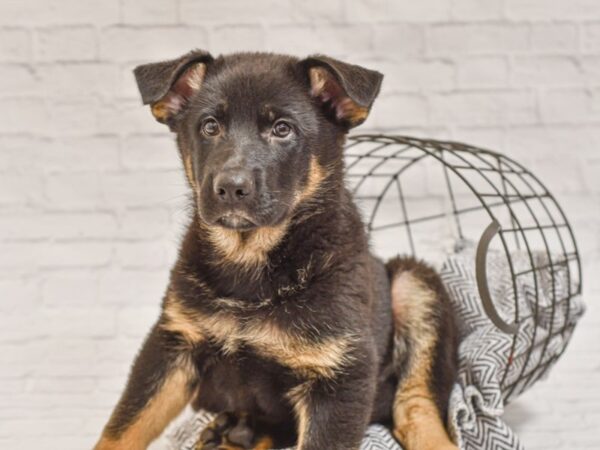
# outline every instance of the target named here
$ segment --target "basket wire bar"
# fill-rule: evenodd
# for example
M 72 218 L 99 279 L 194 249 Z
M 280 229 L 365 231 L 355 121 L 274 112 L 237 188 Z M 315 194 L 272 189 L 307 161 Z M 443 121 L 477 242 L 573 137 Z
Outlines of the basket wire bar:
M 398 189 L 399 197 L 401 201 L 401 204 L 404 217 L 408 218 L 406 206 L 402 189 L 400 179 L 397 177 L 394 178 Z M 410 245 L 412 254 L 416 254 L 414 242 L 411 230 L 411 223 L 407 219 L 406 223 L 406 227 Z
M 454 194 L 454 193 L 448 171 L 448 167 L 445 162 L 443 166 L 444 170 L 444 176 L 450 198 L 452 207 L 453 214 L 455 218 L 459 238 L 463 239 L 464 237 L 456 204 L 456 200 Z M 442 153 L 442 160 L 444 160 L 444 153 Z
M 530 263 L 532 267 L 534 266 L 533 253 L 522 230 L 520 222 L 507 198 L 517 198 L 522 201 L 526 200 L 521 196 L 514 197 L 503 197 L 501 193 L 484 172 L 478 172 L 480 176 L 486 180 L 491 187 L 496 191 L 496 195 L 491 195 L 494 197 L 500 197 L 507 208 L 511 218 L 517 225 L 521 233 L 523 233 L 523 238 Z M 514 323 L 519 324 L 519 302 L 518 300 L 519 292 L 517 288 L 512 260 L 508 256 L 509 267 L 511 274 L 515 299 L 515 314 Z M 516 337 L 514 337 L 510 354 L 507 359 L 507 367 L 504 372 L 500 383 L 504 386 L 511 365 L 515 362 L 512 356 L 515 352 L 517 341 Z M 465 181 L 482 202 L 482 204 L 490 216 L 493 222 L 498 222 L 497 218 L 487 206 L 483 198 L 487 195 L 478 193 L 468 181 Z M 538 290 L 539 290 L 537 273 L 534 271 L 534 287 L 536 294 L 535 327 L 534 330 L 537 330 L 537 318 Z M 471 162 L 458 152 L 457 155 L 464 163 L 471 166 L 473 171 L 478 169 Z M 499 234 L 506 255 L 510 255 L 509 247 L 503 235 Z M 487 285 L 482 291 L 480 283 L 480 296 L 482 293 L 482 300 L 489 299 Z M 530 348 L 526 357 L 525 368 L 528 364 L 532 349 Z M 506 397 L 511 397 L 515 387 L 511 387 Z M 497 320 L 497 313 L 489 318 L 493 321 Z M 503 329 L 507 328 L 503 323 L 499 326 Z M 535 341 L 536 331 L 531 339 Z
M 552 338 L 552 333 L 554 325 L 554 321 L 556 310 L 556 281 L 554 275 L 554 266 L 552 262 L 551 253 L 548 247 L 547 241 L 544 236 L 544 241 L 548 252 L 550 270 L 552 275 L 552 299 L 553 299 L 549 325 L 548 335 L 543 346 L 540 359 L 543 361 L 549 344 Z M 552 225 L 544 229 L 555 229 L 562 251 L 562 255 L 565 261 L 567 260 L 567 251 L 558 226 L 552 215 L 544 202 L 540 199 L 538 199 L 543 209 L 552 223 Z M 521 393 L 526 388 L 531 381 L 535 373 L 531 373 L 525 380 Z M 571 287 L 570 282 L 570 272 L 567 270 L 567 286 L 570 294 Z M 524 183 L 534 192 L 533 188 L 527 180 L 521 174 L 520 176 Z M 570 297 L 567 297 L 567 311 L 570 309 Z M 565 319 L 565 323 L 567 323 L 569 314 L 567 312 Z M 545 236 L 539 224 L 538 227 L 542 235 Z
M 541 228 L 539 221 L 530 205 L 526 200 L 532 198 L 539 198 L 535 194 L 522 196 L 521 194 L 517 194 L 524 199 L 524 204 L 531 215 L 536 225 L 537 229 L 541 231 L 541 235 L 549 263 L 549 267 L 551 275 L 552 303 L 552 308 L 551 317 L 554 319 L 556 294 L 555 275 L 555 271 L 552 257 L 552 253 L 545 234 Z M 536 300 L 534 313 L 535 315 L 535 325 L 532 339 L 535 343 L 538 327 L 539 289 L 538 270 L 533 270 Z M 534 347 L 531 346 L 528 352 L 520 374 L 518 379 L 524 379 L 524 386 L 526 386 L 529 379 L 524 378 Z M 540 360 L 543 360 L 544 355 L 552 333 L 552 321 L 551 319 L 549 333 L 544 346 Z M 516 190 L 515 185 L 500 172 L 502 177 L 512 188 Z M 531 260 L 532 266 L 535 267 L 529 246 L 526 241 L 527 249 Z M 511 386 L 508 392 L 508 397 L 512 394 L 517 385 Z M 477 158 L 482 159 L 478 154 Z M 524 387 L 520 390 L 523 391 Z
M 579 265 L 579 256 L 577 252 L 574 255 L 568 255 L 562 235 L 559 228 L 564 227 L 570 228 L 569 223 L 557 224 L 555 221 L 546 204 L 540 199 L 538 199 L 543 209 L 552 223 L 548 228 L 554 228 L 558 237 L 562 251 L 563 258 L 567 265 L 571 256 L 577 258 Z M 543 361 L 547 348 L 553 336 L 553 328 L 557 302 L 555 288 L 555 280 L 553 276 L 552 280 L 553 298 L 551 314 L 549 325 L 548 337 L 545 340 L 540 359 Z M 575 294 L 571 292 L 572 285 L 571 280 L 571 274 L 568 269 L 566 272 L 567 282 L 567 286 L 569 290 L 569 296 L 566 297 L 567 305 L 562 334 L 564 337 L 564 330 L 569 321 L 571 296 Z M 534 371 L 527 375 L 523 386 L 521 392 L 525 390 L 527 386 L 536 381 L 544 374 L 545 370 L 536 375 Z M 525 178 L 521 176 L 525 184 L 534 192 L 533 188 Z M 554 269 L 551 265 L 550 269 L 554 274 Z M 579 290 L 581 285 L 581 280 L 579 284 Z M 558 203 L 555 202 L 557 207 L 559 207 Z
M 558 228 L 566 227 L 572 235 L 572 231 L 568 222 L 557 224 L 541 196 L 537 197 L 542 208 L 552 223 L 553 225 L 532 227 L 541 231 L 544 229 L 555 229 L 562 250 L 563 260 L 555 265 L 566 264 L 574 257 L 577 262 L 579 274 L 578 292 L 572 292 L 571 289 L 573 285 L 570 271 L 566 270 L 567 286 L 569 290 L 569 296 L 565 298 L 567 305 L 563 328 L 560 332 L 563 336 L 566 330 L 571 327 L 567 326 L 569 320 L 570 308 L 570 303 L 572 296 L 580 293 L 581 287 L 580 264 L 579 255 L 577 251 L 575 253 L 569 254 L 566 249 L 562 234 Z M 552 276 L 552 294 L 553 298 L 551 314 L 549 325 L 548 337 L 544 341 L 540 360 L 543 361 L 547 348 L 555 334 L 553 334 L 554 319 L 557 305 L 555 280 Z M 537 372 L 532 369 L 528 374 L 524 373 L 525 365 L 519 378 L 525 380 L 521 389 L 521 393 L 531 384 L 542 377 L 553 361 L 551 358 L 546 366 L 545 370 Z M 520 177 L 524 183 L 529 188 L 531 192 L 536 192 L 523 175 L 526 174 L 536 181 L 538 185 L 542 186 L 540 181 L 532 174 L 522 170 L 520 173 Z M 535 267 L 522 273 L 529 273 L 540 269 L 549 268 L 554 276 L 554 265 L 553 265 L 550 252 L 548 250 L 548 256 L 550 263 L 542 266 Z M 553 198 L 550 193 L 546 190 L 544 197 L 549 197 L 553 199 L 556 206 L 560 211 L 564 219 L 564 214 L 558 204 Z M 545 234 L 542 231 L 541 235 L 545 238 Z
M 570 321 L 572 297 L 581 293 L 581 262 L 573 231 L 560 205 L 537 177 L 516 161 L 502 154 L 460 143 L 420 139 L 402 136 L 364 134 L 350 137 L 346 146 L 346 171 L 349 187 L 359 202 L 371 205 L 364 211 L 368 233 L 392 233 L 397 229 L 404 229 L 411 255 L 417 256 L 419 252 L 419 230 L 434 221 L 452 218 L 450 228 L 459 240 L 479 240 L 462 220 L 483 220 L 482 230 L 486 224 L 495 224 L 488 233 L 486 245 L 477 251 L 487 253 L 491 239 L 496 241 L 505 257 L 512 293 L 510 300 L 514 302 L 513 323 L 508 325 L 496 311 L 494 301 L 489 294 L 488 283 L 478 257 L 478 285 L 484 309 L 494 324 L 506 332 L 513 333 L 512 345 L 501 380 L 506 401 L 542 377 L 565 349 L 574 326 Z M 406 172 L 423 164 L 427 160 L 433 161 L 443 169 L 442 196 L 449 206 L 448 211 L 411 215 L 408 199 L 412 199 L 403 182 Z M 542 273 L 547 273 L 550 281 L 548 298 L 551 303 L 549 312 L 545 310 L 544 320 L 548 322 L 548 327 L 538 340 L 540 325 L 540 293 Z M 518 325 L 527 320 L 533 321 L 532 344 L 521 355 L 516 355 Z M 531 313 L 522 315 L 519 306 L 521 298 L 518 281 L 521 277 L 532 282 L 532 289 L 525 301 L 533 302 Z M 389 209 L 383 208 L 384 200 L 397 202 L 400 219 L 379 223 Z M 557 298 L 557 271 L 565 275 L 568 295 Z M 548 357 L 548 349 L 554 337 L 563 336 L 563 347 Z M 508 383 L 507 376 L 511 365 L 515 363 L 516 356 L 520 357 L 519 375 Z M 511 251 L 519 251 L 529 267 L 516 268 Z M 564 320 L 555 324 L 559 307 L 565 314 Z M 540 352 L 539 362 L 531 363 L 533 351 Z M 368 192 L 370 179 L 377 188 L 377 192 Z M 475 200 L 475 204 L 463 204 L 466 198 Z M 439 201 L 437 192 L 432 198 Z

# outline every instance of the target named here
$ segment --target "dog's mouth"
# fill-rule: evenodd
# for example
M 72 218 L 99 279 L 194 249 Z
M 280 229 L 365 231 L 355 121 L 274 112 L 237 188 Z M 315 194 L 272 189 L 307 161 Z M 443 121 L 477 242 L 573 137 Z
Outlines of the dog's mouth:
M 233 213 L 229 213 L 224 215 L 217 219 L 216 223 L 221 226 L 225 228 L 242 231 L 246 231 L 257 227 L 257 224 L 256 224 L 246 217 L 239 214 Z

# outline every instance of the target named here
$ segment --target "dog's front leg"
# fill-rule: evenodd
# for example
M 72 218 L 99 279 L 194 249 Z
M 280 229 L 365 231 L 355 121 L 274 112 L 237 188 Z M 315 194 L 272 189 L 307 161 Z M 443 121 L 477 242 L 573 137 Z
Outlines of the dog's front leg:
M 166 426 L 184 407 L 189 402 L 196 380 L 196 376 L 188 355 L 174 345 L 173 335 L 156 325 L 149 334 L 132 368 L 127 386 L 108 423 L 105 427 L 95 450 L 143 450 L 161 433 Z
M 297 450 L 358 450 L 370 419 L 375 393 L 375 378 L 373 357 L 352 366 L 346 367 L 343 374 L 339 374 L 333 378 L 317 378 L 309 380 L 293 389 L 290 395 L 297 418 L 298 440 Z

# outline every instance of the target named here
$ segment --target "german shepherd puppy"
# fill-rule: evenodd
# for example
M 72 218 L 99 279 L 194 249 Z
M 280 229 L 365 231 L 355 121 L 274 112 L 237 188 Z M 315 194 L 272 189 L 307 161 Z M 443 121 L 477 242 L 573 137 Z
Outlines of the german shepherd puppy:
M 193 213 L 163 301 L 161 314 L 134 362 L 127 386 L 95 449 L 144 450 L 187 404 L 220 414 L 198 441 L 197 449 L 264 449 L 297 443 L 299 450 L 358 450 L 369 422 L 387 423 L 406 450 L 456 449 L 444 428 L 449 396 L 456 374 L 457 334 L 447 294 L 434 271 L 416 260 L 396 258 L 385 265 L 370 254 L 365 228 L 344 182 L 343 144 L 348 130 L 363 122 L 379 92 L 382 74 L 320 55 L 304 59 L 264 53 L 244 53 L 215 57 L 197 49 L 177 59 L 139 66 L 134 71 L 144 104 L 150 104 L 153 116 L 176 133 L 178 148 L 192 195 Z

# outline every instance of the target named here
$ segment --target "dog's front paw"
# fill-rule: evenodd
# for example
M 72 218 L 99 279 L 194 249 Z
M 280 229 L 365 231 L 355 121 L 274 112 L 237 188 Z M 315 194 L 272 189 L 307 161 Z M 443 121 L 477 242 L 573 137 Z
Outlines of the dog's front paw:
M 228 413 L 221 413 L 214 418 L 205 428 L 200 435 L 199 440 L 196 445 L 195 450 L 219 450 L 224 443 L 224 436 L 228 430 L 232 427 L 235 422 L 235 417 Z
M 206 427 L 201 434 L 194 450 L 267 450 L 271 448 L 272 444 L 272 440 L 266 436 L 258 436 L 251 425 L 247 415 L 236 416 L 229 413 L 221 413 L 210 423 Z

